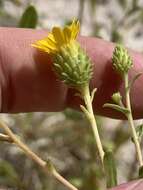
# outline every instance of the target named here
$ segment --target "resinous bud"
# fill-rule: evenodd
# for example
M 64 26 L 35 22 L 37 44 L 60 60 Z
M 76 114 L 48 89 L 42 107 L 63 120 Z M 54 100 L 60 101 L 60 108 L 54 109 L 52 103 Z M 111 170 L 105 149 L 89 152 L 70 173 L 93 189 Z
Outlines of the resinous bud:
M 128 49 L 126 49 L 121 45 L 117 45 L 114 50 L 112 60 L 113 68 L 118 72 L 121 74 L 127 73 L 132 66 L 133 66 L 133 62 L 127 50 Z
M 90 60 L 85 51 L 81 48 L 79 44 L 75 42 L 73 42 L 72 46 L 66 46 L 61 48 L 61 51 L 60 51 L 54 56 L 54 60 L 53 67 L 60 80 L 61 80 L 67 84 L 72 87 L 79 87 L 89 83 L 90 80 L 92 76 L 92 64 Z

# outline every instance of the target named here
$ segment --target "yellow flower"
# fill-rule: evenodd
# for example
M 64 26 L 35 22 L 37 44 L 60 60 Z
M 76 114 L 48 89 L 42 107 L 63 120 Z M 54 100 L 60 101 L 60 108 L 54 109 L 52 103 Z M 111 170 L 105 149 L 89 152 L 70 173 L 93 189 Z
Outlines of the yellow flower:
M 72 87 L 80 87 L 88 83 L 92 76 L 92 65 L 90 60 L 85 51 L 81 48 L 79 43 L 76 40 L 80 27 L 79 21 L 73 20 L 72 24 L 69 26 L 65 26 L 63 29 L 59 27 L 54 27 L 47 37 L 43 39 L 36 42 L 33 46 L 51 55 L 53 62 L 52 66 L 58 78 L 64 82 L 65 83 Z
M 48 36 L 45 38 L 36 42 L 37 43 L 31 45 L 39 49 L 41 49 L 41 50 L 50 54 L 55 54 L 59 52 L 60 52 L 61 48 L 65 46 L 69 46 L 73 44 L 72 42 L 74 42 L 76 38 L 79 31 L 80 27 L 79 21 L 76 21 L 75 18 L 70 26 L 66 26 L 62 29 L 59 27 L 53 27 L 52 32 L 50 32 Z

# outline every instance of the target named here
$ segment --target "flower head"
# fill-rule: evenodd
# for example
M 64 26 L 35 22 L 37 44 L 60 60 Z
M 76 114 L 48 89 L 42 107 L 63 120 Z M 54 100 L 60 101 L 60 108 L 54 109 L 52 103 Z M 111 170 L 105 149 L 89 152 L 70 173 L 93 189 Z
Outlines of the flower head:
M 122 46 L 118 44 L 115 48 L 113 54 L 112 60 L 113 68 L 122 75 L 122 74 L 127 73 L 132 66 L 133 66 L 133 62 L 127 50 L 128 49 L 126 49 Z
M 35 44 L 31 45 L 47 53 L 52 56 L 53 60 L 53 68 L 59 79 L 61 80 L 70 86 L 75 87 L 79 87 L 84 85 L 88 83 L 91 78 L 92 74 L 92 65 L 89 58 L 86 53 L 80 46 L 80 45 L 76 40 L 80 27 L 79 21 L 73 20 L 72 24 L 70 26 L 66 26 L 62 29 L 59 27 L 54 27 L 47 37 L 43 39 L 38 41 Z
M 61 48 L 72 43 L 76 38 L 79 31 L 80 27 L 79 21 L 76 21 L 75 18 L 70 26 L 66 26 L 62 29 L 59 27 L 53 27 L 52 32 L 50 32 L 48 36 L 45 38 L 36 42 L 36 43 L 31 46 L 33 46 L 46 52 L 50 54 L 55 54 L 59 52 L 60 52 Z

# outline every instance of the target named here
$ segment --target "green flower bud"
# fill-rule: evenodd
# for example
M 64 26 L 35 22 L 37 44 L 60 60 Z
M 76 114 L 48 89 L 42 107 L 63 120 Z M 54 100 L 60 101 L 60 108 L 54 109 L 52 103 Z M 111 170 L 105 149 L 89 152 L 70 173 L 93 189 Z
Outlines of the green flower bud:
M 122 97 L 120 93 L 121 92 L 117 92 L 113 94 L 111 98 L 112 98 L 112 99 L 116 104 L 120 105 L 121 99 L 122 101 Z
M 123 46 L 119 45 L 117 45 L 114 50 L 112 60 L 113 68 L 118 72 L 121 74 L 127 73 L 132 66 L 133 66 L 133 62 L 130 56 L 127 51 Z
M 82 50 L 79 44 L 74 42 L 71 46 L 71 43 L 70 46 L 66 45 L 66 46 L 61 48 L 60 52 L 56 53 L 54 57 L 54 61 L 53 66 L 54 70 L 59 78 L 61 80 L 67 84 L 72 87 L 80 87 L 88 83 L 89 83 L 90 80 L 92 76 L 92 66 L 91 62 L 89 58 L 83 49 Z

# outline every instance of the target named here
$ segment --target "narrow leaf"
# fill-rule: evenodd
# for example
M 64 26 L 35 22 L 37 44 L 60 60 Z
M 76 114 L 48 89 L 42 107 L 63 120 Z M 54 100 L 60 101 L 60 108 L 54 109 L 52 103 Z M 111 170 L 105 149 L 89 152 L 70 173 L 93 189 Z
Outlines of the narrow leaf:
M 36 28 L 37 23 L 38 19 L 38 15 L 36 10 L 34 6 L 32 5 L 31 5 L 27 7 L 22 16 L 19 23 L 19 27 L 22 28 Z
M 115 104 L 114 104 L 107 103 L 103 105 L 103 107 L 107 107 L 118 111 L 126 115 L 127 114 L 131 112 L 128 110 L 128 109 Z
M 55 170 L 55 168 L 50 159 L 49 158 L 46 162 L 46 168 L 47 168 L 49 173 L 52 174 L 53 174 L 53 173 Z
M 127 5 L 127 1 L 125 0 L 118 0 L 118 4 L 119 3 L 121 7 L 125 9 Z
M 116 166 L 112 151 L 111 150 L 107 150 L 106 152 L 105 150 L 104 161 L 104 165 L 106 177 L 107 188 L 109 188 L 113 187 L 117 185 L 117 175 Z
M 17 173 L 15 169 L 8 161 L 2 160 L 0 162 L 0 184 L 8 182 L 10 186 L 11 185 L 12 185 L 16 186 L 14 185 L 19 185 L 20 183 L 19 175 Z
M 134 83 L 143 73 L 143 72 L 139 72 L 141 73 L 136 74 L 132 80 L 130 82 L 127 90 L 130 90 Z
M 136 131 L 139 142 L 141 142 L 141 140 L 143 136 L 143 124 L 140 125 L 136 127 Z M 130 139 L 134 142 L 133 138 Z
M 139 178 L 143 178 L 143 167 L 142 165 L 139 169 Z
M 80 105 L 80 107 L 83 112 L 90 121 L 90 115 L 87 109 L 82 105 Z
M 97 88 L 94 88 L 91 93 L 91 102 L 93 102 L 95 94 L 95 93 L 97 90 Z

